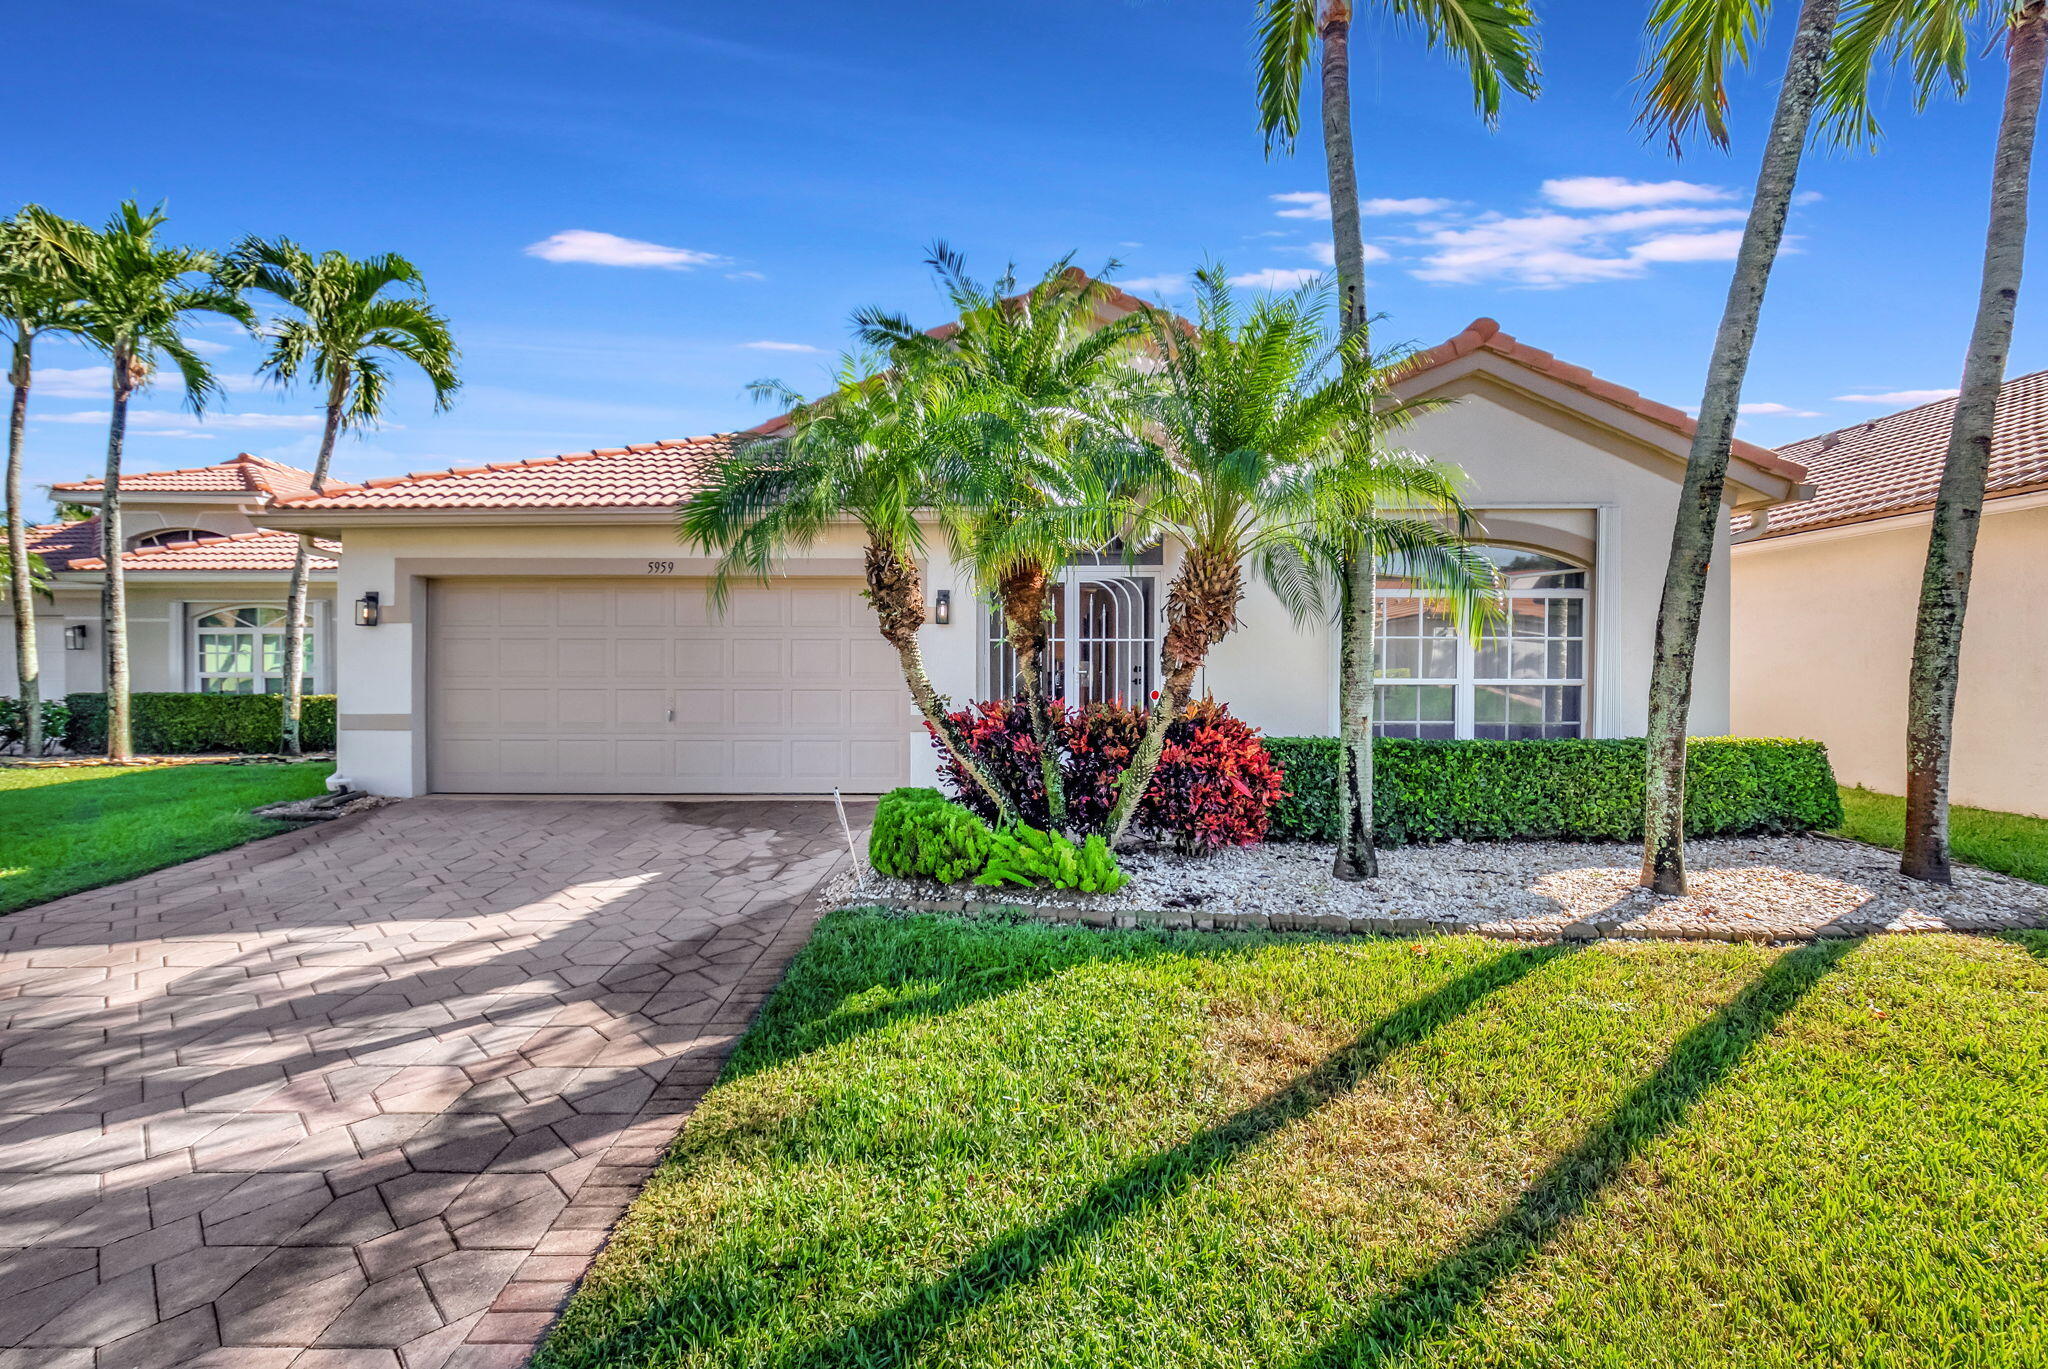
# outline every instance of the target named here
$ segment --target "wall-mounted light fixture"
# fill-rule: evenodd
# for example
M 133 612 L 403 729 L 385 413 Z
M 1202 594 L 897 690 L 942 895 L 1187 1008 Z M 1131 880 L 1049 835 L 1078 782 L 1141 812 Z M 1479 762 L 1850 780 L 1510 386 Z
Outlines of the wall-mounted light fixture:
M 381 615 L 379 595 L 377 591 L 368 591 L 355 602 L 355 625 L 365 627 L 373 627 L 379 624 Z
M 933 611 L 933 622 L 938 625 L 946 625 L 950 623 L 951 611 L 951 597 L 950 590 L 942 590 L 936 592 Z
M 87 624 L 80 623 L 67 626 L 64 632 L 64 643 L 67 650 L 84 650 L 88 647 L 89 629 Z

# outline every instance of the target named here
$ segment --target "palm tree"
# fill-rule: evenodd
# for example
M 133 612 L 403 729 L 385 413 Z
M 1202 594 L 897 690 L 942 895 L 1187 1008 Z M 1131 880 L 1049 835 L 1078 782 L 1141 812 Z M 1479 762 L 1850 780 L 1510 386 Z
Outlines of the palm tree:
M 2048 53 L 2048 5 L 2039 0 L 1997 5 L 2005 40 L 2009 76 L 1995 150 L 1990 213 L 1977 309 L 1932 518 L 1910 671 L 1907 737 L 1907 809 L 1901 870 L 1910 877 L 1945 884 L 1952 882 L 1948 837 L 1949 779 L 1955 702 L 1966 608 L 1990 462 L 1994 418 L 2006 368 L 2022 276 L 2033 156 Z M 1966 54 L 1959 15 L 1952 50 L 1958 65 Z
M 1064 792 L 1046 674 L 1048 634 L 1060 570 L 1079 552 L 1100 544 L 1064 521 L 1023 517 L 1033 511 L 1062 508 L 1081 512 L 1103 509 L 1107 494 L 1087 495 L 1104 453 L 1126 449 L 1131 373 L 1124 363 L 1144 324 L 1134 312 L 1106 322 L 1102 315 L 1117 292 L 1099 276 L 1091 279 L 1063 258 L 1020 293 L 1013 268 L 987 288 L 967 275 L 964 259 L 941 241 L 926 258 L 958 321 L 939 330 L 921 332 L 901 316 L 868 309 L 855 317 L 859 337 L 985 416 L 989 441 L 974 448 L 988 459 L 956 463 L 956 484 L 946 501 L 955 548 L 974 569 L 982 592 L 999 606 L 1037 748 L 1049 819 L 1056 829 L 1064 819 Z
M 1300 127 L 1302 89 L 1309 62 L 1320 48 L 1320 105 L 1343 333 L 1359 339 L 1354 358 L 1369 359 L 1365 265 L 1350 102 L 1351 0 L 1260 0 L 1258 75 L 1260 123 L 1268 151 L 1290 150 Z M 1343 824 L 1332 872 L 1341 879 L 1362 879 L 1377 872 L 1372 843 L 1372 747 L 1374 562 L 1361 543 L 1340 557 L 1346 607 L 1339 620 Z M 1537 92 L 1536 19 L 1528 0 L 1383 0 L 1374 7 L 1387 19 L 1413 23 L 1431 46 L 1439 46 L 1470 74 L 1476 108 L 1488 126 L 1496 122 L 1506 90 L 1531 98 Z
M 847 517 L 858 523 L 866 537 L 864 556 L 865 595 L 876 614 L 882 637 L 896 650 L 912 700 L 931 732 L 1007 820 L 1015 817 L 1015 804 L 993 781 L 950 718 L 948 700 L 931 685 L 917 635 L 926 617 L 919 561 L 924 535 L 918 512 L 933 505 L 945 483 L 941 468 L 976 441 L 974 418 L 948 403 L 949 395 L 900 370 L 883 370 L 869 356 L 842 357 L 834 392 L 809 403 L 778 381 L 756 382 L 755 393 L 789 410 L 786 427 L 740 445 L 678 511 L 679 538 L 721 556 L 710 588 L 715 605 L 723 607 L 734 579 L 770 580 L 779 557 L 808 547 Z
M 239 289 L 259 291 L 277 300 L 287 312 L 268 327 L 269 350 L 259 369 L 287 387 L 304 374 L 324 389 L 324 427 L 312 474 L 314 491 L 324 491 L 338 433 L 372 427 L 381 419 L 389 381 L 387 357 L 413 364 L 430 380 L 436 409 L 447 409 L 460 384 L 456 369 L 459 354 L 445 319 L 428 305 L 420 272 L 406 259 L 391 253 L 359 260 L 333 250 L 316 257 L 288 238 L 271 241 L 250 237 L 237 244 L 224 263 L 223 278 Z M 306 604 L 313 553 L 312 534 L 300 533 L 288 592 L 283 658 L 284 695 L 281 748 L 287 755 L 300 753 L 304 685 Z M 386 295 L 395 286 L 407 293 Z
M 35 568 L 41 564 L 27 549 L 27 522 L 22 489 L 26 419 L 32 377 L 34 342 L 40 334 L 75 331 L 77 303 L 57 242 L 84 231 L 81 226 L 54 218 L 36 206 L 28 206 L 0 226 L 0 326 L 11 340 L 10 380 L 12 391 L 5 486 L 7 583 L 14 616 L 17 691 L 23 714 L 25 755 L 40 755 L 43 747 L 39 661 L 35 637 Z
M 1334 352 L 1321 319 L 1322 286 L 1241 307 L 1220 267 L 1197 272 L 1197 317 L 1192 328 L 1157 310 L 1145 313 L 1159 367 L 1157 389 L 1145 403 L 1146 430 L 1158 441 L 1151 479 L 1124 503 L 1132 546 L 1155 539 L 1176 543 L 1182 554 L 1167 596 L 1161 685 L 1107 823 L 1112 844 L 1122 843 L 1157 767 L 1169 727 L 1187 701 L 1209 650 L 1237 626 L 1247 566 L 1255 568 L 1298 617 L 1321 611 L 1320 571 L 1336 549 L 1377 542 L 1412 552 L 1469 618 L 1495 581 L 1491 565 L 1471 555 L 1438 517 L 1462 526 L 1464 513 L 1451 472 L 1418 457 L 1389 455 L 1378 446 L 1386 430 L 1425 406 L 1395 405 L 1386 394 L 1387 370 L 1348 354 L 1358 339 L 1345 337 Z M 1391 505 L 1405 511 L 1396 517 L 1373 512 Z
M 1838 20 L 1838 0 L 1803 0 L 1712 355 L 1679 501 L 1658 616 L 1648 709 L 1643 885 L 1663 894 L 1684 893 L 1684 800 L 1688 720 L 1697 637 L 1741 394 L 1770 272 L 1780 248 L 1802 156 L 1818 114 L 1836 140 L 1868 139 L 1874 129 L 1857 116 L 1867 84 L 1867 63 L 1829 63 Z M 1657 0 L 1648 19 L 1653 48 L 1644 69 L 1640 122 L 1678 147 L 1696 125 L 1718 146 L 1728 146 L 1726 80 L 1730 63 L 1746 64 L 1760 41 L 1770 0 Z M 1891 43 L 1914 55 L 1913 73 L 1922 97 L 1940 82 L 1959 80 L 1960 69 L 1941 55 L 1941 36 L 1949 28 L 1952 0 L 1852 0 L 1845 33 L 1863 31 L 1871 51 Z
M 187 315 L 210 312 L 253 327 L 253 315 L 234 290 L 211 279 L 220 262 L 210 251 L 159 244 L 156 234 L 166 218 L 161 208 L 145 211 L 131 200 L 123 203 L 101 231 L 72 236 L 63 248 L 79 287 L 79 332 L 112 362 L 112 404 L 101 504 L 101 552 L 105 565 L 102 605 L 108 758 L 123 761 L 132 756 L 120 478 L 129 400 L 168 358 L 183 380 L 186 406 L 198 414 L 217 387 L 210 369 L 185 341 L 182 331 Z

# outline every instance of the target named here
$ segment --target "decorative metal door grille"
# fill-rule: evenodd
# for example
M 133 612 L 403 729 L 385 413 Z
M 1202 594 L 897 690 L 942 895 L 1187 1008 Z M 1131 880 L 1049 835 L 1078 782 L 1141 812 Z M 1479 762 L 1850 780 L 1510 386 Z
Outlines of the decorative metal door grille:
M 1119 700 L 1142 708 L 1151 695 L 1155 669 L 1154 579 L 1150 577 L 1114 577 L 1072 569 L 1063 576 L 1054 598 L 1054 619 L 1049 637 L 1048 678 L 1053 694 L 1076 705 Z M 987 697 L 1008 698 L 1016 693 L 1016 659 L 1006 640 L 1000 613 L 991 607 L 985 616 Z

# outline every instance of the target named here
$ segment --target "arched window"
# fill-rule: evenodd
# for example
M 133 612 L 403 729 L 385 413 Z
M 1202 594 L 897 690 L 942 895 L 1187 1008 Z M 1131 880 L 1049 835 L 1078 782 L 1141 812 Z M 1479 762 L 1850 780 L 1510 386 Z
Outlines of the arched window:
M 180 542 L 187 542 L 220 537 L 221 534 L 190 528 L 161 530 L 140 534 L 131 539 L 129 545 L 131 550 L 164 546 Z
M 199 691 L 205 693 L 283 693 L 285 686 L 283 658 L 286 617 L 283 607 L 272 605 L 250 605 L 209 611 L 194 621 L 195 647 Z M 314 635 L 310 630 L 305 637 L 304 666 L 306 692 L 313 689 Z
M 1505 546 L 1475 548 L 1500 568 L 1505 612 L 1474 645 L 1455 626 L 1447 613 L 1414 587 L 1403 566 L 1393 561 L 1382 567 L 1376 605 L 1378 645 L 1374 730 L 1377 735 L 1410 738 L 1536 739 L 1585 736 L 1588 627 L 1588 570 L 1545 552 Z

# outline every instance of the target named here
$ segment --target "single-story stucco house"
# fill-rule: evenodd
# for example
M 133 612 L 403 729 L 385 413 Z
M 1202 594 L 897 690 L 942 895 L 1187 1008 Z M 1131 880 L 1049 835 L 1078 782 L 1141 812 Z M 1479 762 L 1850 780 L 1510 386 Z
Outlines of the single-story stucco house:
M 311 473 L 244 453 L 216 466 L 123 474 L 121 481 L 132 686 L 137 692 L 281 692 L 284 607 L 297 538 L 264 526 L 265 512 L 282 500 L 311 493 Z M 49 567 L 51 598 L 38 607 L 37 642 L 44 698 L 103 689 L 100 590 L 104 577 L 100 519 L 96 516 L 31 528 L 30 548 Z M 330 544 L 314 559 L 311 589 L 308 676 L 313 692 L 330 692 L 335 678 L 333 605 L 338 547 Z M 10 606 L 0 604 L 0 624 L 8 643 L 0 658 L 0 693 L 14 694 L 17 686 Z M 51 486 L 54 498 L 91 509 L 101 501 L 101 479 Z
M 707 558 L 677 544 L 673 512 L 745 434 L 723 434 L 377 480 L 268 502 L 259 513 L 263 527 L 308 531 L 343 543 L 334 632 L 341 773 L 375 793 L 763 793 L 874 792 L 931 775 L 931 756 L 896 667 L 860 594 L 861 542 L 854 526 L 787 561 L 772 584 L 739 589 L 722 615 L 706 599 Z M 1659 588 L 1692 424 L 1688 416 L 1517 341 L 1485 318 L 1418 359 L 1401 388 L 1457 401 L 1421 416 L 1403 437 L 1408 446 L 1461 467 L 1514 598 L 1509 622 L 1476 648 L 1398 587 L 1387 588 L 1380 727 L 1391 736 L 1543 737 L 1640 735 Z M 1153 686 L 1159 616 L 1174 567 L 1171 551 L 1142 562 L 1075 566 L 1066 573 L 1057 661 L 1068 699 L 1143 698 Z M 1335 729 L 1336 665 L 1330 628 L 1297 625 L 1265 588 L 1251 587 L 1239 630 L 1213 651 L 1202 685 L 1269 734 L 1328 734 Z M 935 537 L 926 570 L 925 655 L 936 686 L 959 702 L 1003 691 L 1005 661 L 965 574 Z M 1730 730 L 1728 557 L 1715 555 L 1699 657 L 1695 730 Z M 1807 494 L 1798 462 L 1739 442 L 1726 495 L 1731 515 L 1757 514 Z
M 1933 502 L 1956 406 L 1948 398 L 1792 444 L 1780 454 L 1810 469 L 1817 497 L 1740 519 L 1731 562 L 1737 632 L 1733 654 L 1734 727 L 1743 734 L 1809 736 L 1825 741 L 1841 779 L 1889 793 L 1904 793 L 1908 675 Z M 1954 802 L 2048 817 L 2048 370 L 2012 378 L 2001 389 L 1994 431 L 1993 455 L 1969 598 L 1958 692 L 1951 788 Z

